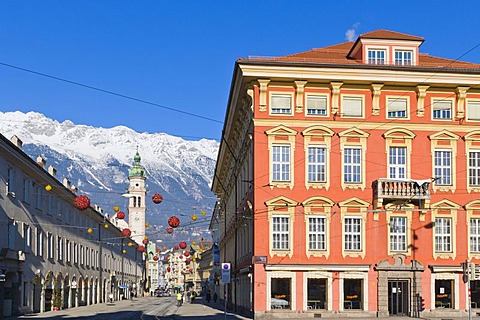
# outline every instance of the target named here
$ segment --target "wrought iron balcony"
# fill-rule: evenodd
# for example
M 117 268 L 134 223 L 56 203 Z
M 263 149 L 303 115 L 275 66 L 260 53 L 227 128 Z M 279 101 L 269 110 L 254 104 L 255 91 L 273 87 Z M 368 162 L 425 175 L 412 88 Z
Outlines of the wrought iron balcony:
M 425 202 L 429 202 L 430 198 L 430 189 L 431 179 L 425 180 L 401 179 L 395 179 L 381 178 L 376 180 L 372 183 L 374 206 L 375 208 L 379 208 L 383 205 L 394 202 L 403 201 L 414 204 L 420 207 L 424 206 Z

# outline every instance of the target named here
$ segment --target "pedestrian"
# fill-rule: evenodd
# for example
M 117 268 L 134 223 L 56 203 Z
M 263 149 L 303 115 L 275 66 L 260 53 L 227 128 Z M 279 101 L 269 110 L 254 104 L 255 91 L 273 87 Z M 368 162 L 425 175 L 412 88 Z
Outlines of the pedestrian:
M 179 308 L 182 304 L 183 299 L 183 295 L 179 292 L 178 294 L 177 292 L 177 305 Z
M 190 301 L 193 305 L 196 295 L 195 291 L 193 291 L 190 296 Z
M 186 295 L 187 297 L 187 302 L 191 302 L 191 293 L 189 290 Z
M 211 295 L 210 291 L 207 291 L 206 295 L 206 299 L 207 303 L 210 303 L 211 297 Z
M 216 303 L 218 298 L 216 291 L 213 296 L 213 300 L 215 304 Z
M 131 286 L 129 286 L 129 290 L 130 300 L 134 301 L 133 300 L 133 293 L 134 295 L 133 291 L 133 287 Z

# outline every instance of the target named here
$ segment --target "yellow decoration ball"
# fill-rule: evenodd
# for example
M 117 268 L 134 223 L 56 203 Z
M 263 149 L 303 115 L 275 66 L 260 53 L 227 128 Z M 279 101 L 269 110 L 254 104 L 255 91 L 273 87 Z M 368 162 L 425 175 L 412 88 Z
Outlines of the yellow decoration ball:
M 109 225 L 108 227 L 108 224 L 104 224 L 104 227 L 108 229 Z
M 192 215 L 192 217 L 191 217 L 193 221 L 196 221 L 197 220 L 197 216 L 196 215 Z
M 164 251 L 168 248 L 166 246 L 163 246 L 163 251 Z
M 120 208 L 118 207 L 120 206 L 114 206 L 113 208 L 114 212 L 118 212 Z
M 147 221 L 145 224 L 145 227 L 149 228 L 147 227 L 149 227 L 149 223 Z
M 121 251 L 123 252 L 121 253 L 126 254 L 127 251 L 125 249 Z
M 206 215 L 206 211 L 202 211 L 201 213 L 203 217 L 204 216 Z
M 53 190 L 52 189 L 51 185 L 46 185 L 45 188 L 45 190 L 49 192 L 49 191 Z
M 192 245 L 196 245 L 197 244 L 196 241 L 192 241 Z
M 134 243 L 130 242 L 128 244 L 129 247 L 133 246 L 133 244 Z
M 144 239 L 147 240 L 149 239 L 148 236 L 145 236 Z
M 87 232 L 90 234 L 93 232 L 92 228 L 88 228 Z

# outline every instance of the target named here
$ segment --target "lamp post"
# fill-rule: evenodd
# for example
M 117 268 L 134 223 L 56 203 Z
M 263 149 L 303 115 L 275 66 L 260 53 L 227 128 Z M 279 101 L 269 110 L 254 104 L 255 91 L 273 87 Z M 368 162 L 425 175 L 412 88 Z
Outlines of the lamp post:
M 102 250 L 101 231 L 103 223 L 99 223 L 98 233 L 99 253 L 99 291 L 100 297 L 99 301 L 101 304 L 104 300 L 103 289 L 103 275 L 102 256 Z
M 121 241 L 121 252 L 122 256 L 121 261 L 121 277 L 122 295 L 123 300 L 125 297 L 124 279 L 124 254 L 125 256 L 124 247 L 124 238 L 122 238 Z

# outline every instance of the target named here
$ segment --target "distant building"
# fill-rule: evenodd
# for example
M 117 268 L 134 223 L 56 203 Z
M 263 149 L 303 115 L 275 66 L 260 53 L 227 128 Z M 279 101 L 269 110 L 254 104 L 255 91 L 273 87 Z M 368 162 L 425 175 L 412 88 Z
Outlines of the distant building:
M 137 245 L 127 238 L 123 237 L 121 231 L 110 222 L 101 208 L 93 205 L 82 211 L 73 206 L 77 190 L 65 177 L 61 183 L 57 178 L 55 169 L 52 165 L 47 168 L 45 159 L 39 155 L 36 162 L 23 152 L 21 140 L 15 136 L 10 141 L 0 134 L 0 306 L 4 316 L 9 316 L 30 313 L 40 313 L 57 309 L 64 309 L 106 302 L 110 297 L 115 300 L 121 299 L 122 287 L 138 283 L 142 272 L 140 259 L 137 259 Z
M 480 263 L 480 131 L 480 65 L 421 54 L 422 37 L 385 30 L 378 30 L 360 35 L 355 42 L 347 42 L 280 57 L 251 57 L 236 61 L 212 190 L 219 196 L 213 217 L 219 220 L 210 225 L 218 234 L 222 262 L 231 262 L 231 280 L 216 289 L 226 294 L 228 304 L 236 310 L 253 314 L 257 318 L 273 315 L 292 318 L 307 313 L 341 317 L 398 315 L 451 317 L 464 315 L 468 307 L 468 294 L 461 263 L 467 260 Z M 480 305 L 480 280 L 471 280 L 473 309 Z

